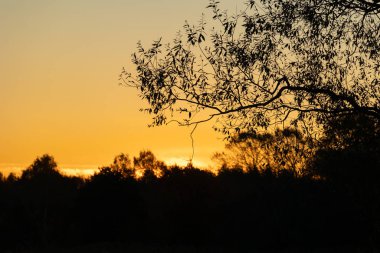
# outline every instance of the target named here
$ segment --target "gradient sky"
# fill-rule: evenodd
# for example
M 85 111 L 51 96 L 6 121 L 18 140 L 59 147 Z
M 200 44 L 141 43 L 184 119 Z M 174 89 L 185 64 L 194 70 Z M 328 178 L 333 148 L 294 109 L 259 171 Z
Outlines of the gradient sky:
M 135 90 L 118 86 L 118 76 L 123 66 L 131 69 L 130 56 L 135 50 L 137 41 L 141 40 L 144 45 L 148 45 L 154 40 L 162 36 L 165 42 L 169 42 L 181 28 L 186 20 L 197 22 L 203 12 L 208 13 L 206 0 L 14 0 L 0 0 L 0 171 L 7 173 L 11 169 L 24 168 L 33 162 L 36 157 L 46 153 L 53 155 L 62 168 L 94 168 L 111 163 L 114 156 L 122 152 L 137 155 L 140 150 L 151 149 L 159 159 L 181 163 L 190 158 L 192 152 L 190 134 L 191 129 L 185 127 L 169 126 L 157 128 L 148 128 L 149 116 L 138 111 L 143 104 L 139 99 Z M 198 127 L 195 133 L 195 163 L 206 165 L 212 153 L 223 150 L 222 136 L 213 132 L 209 123 Z M 244 1 L 226 0 L 223 7 L 234 9 L 242 5 Z

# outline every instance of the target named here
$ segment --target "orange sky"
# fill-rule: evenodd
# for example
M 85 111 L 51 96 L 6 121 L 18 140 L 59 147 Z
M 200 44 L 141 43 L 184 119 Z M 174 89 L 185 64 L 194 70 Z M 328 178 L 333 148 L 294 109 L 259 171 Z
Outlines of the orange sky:
M 173 126 L 155 128 L 148 128 L 149 116 L 137 111 L 143 104 L 139 99 L 135 90 L 118 86 L 118 76 L 122 67 L 131 68 L 130 56 L 135 50 L 137 41 L 141 40 L 145 45 L 149 45 L 153 40 L 163 36 L 165 42 L 169 42 L 186 21 L 196 22 L 205 10 L 207 0 L 48 0 L 0 0 L 0 129 L 0 171 L 7 172 L 11 169 L 22 168 L 31 164 L 36 157 L 45 153 L 53 155 L 62 168 L 94 168 L 111 163 L 114 156 L 122 152 L 128 153 L 133 156 L 143 149 L 150 149 L 162 160 L 183 162 L 191 156 L 192 150 L 189 134 L 192 129 Z M 195 133 L 195 154 L 194 161 L 204 165 L 209 163 L 210 156 L 223 148 L 222 136 L 213 132 L 209 123 L 198 127 Z M 243 1 L 226 0 L 224 7 L 231 8 L 241 7 Z

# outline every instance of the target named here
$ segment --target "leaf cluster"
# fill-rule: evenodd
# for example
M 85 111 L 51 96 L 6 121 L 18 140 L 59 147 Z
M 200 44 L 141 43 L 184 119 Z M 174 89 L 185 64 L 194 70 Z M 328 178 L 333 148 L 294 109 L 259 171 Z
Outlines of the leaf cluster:
M 137 88 L 142 99 L 149 103 L 143 110 L 151 114 L 153 119 L 152 127 L 174 121 L 182 125 L 196 124 L 216 118 L 215 128 L 229 137 L 240 130 L 252 131 L 261 128 L 265 129 L 282 124 L 297 126 L 299 122 L 326 123 L 330 118 L 358 113 L 380 118 L 380 34 L 379 3 L 375 1 L 354 0 L 346 1 L 324 0 L 320 1 L 260 0 L 247 2 L 244 9 L 233 15 L 221 9 L 219 1 L 211 0 L 207 7 L 211 12 L 211 17 L 207 22 L 205 17 L 195 26 L 186 23 L 184 27 L 184 35 L 178 34 L 173 43 L 163 46 L 161 40 L 155 41 L 148 50 L 138 44 L 138 52 L 133 55 L 132 60 L 136 67 L 137 75 L 132 75 L 124 70 L 121 75 L 121 83 Z

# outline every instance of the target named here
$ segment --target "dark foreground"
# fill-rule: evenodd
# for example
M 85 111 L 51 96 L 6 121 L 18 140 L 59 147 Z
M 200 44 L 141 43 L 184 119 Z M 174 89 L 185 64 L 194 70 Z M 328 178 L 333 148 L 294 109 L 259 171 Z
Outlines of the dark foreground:
M 224 169 L 217 175 L 190 167 L 186 168 L 173 167 L 163 169 L 159 178 L 152 173 L 145 173 L 144 177 L 137 179 L 124 170 L 120 170 L 115 167 L 106 167 L 89 179 L 63 176 L 51 166 L 52 158 L 46 156 L 39 159 L 19 178 L 11 176 L 0 182 L 0 248 L 2 252 L 186 252 L 372 252 L 379 244 L 379 185 L 373 176 L 366 179 L 365 183 L 357 184 L 339 183 L 326 180 L 318 180 L 307 176 L 299 177 L 287 171 L 274 172 L 269 169 L 260 172 L 253 169 L 247 172 L 236 169 Z M 355 183 L 364 179 L 358 176 Z
M 345 246 L 325 248 L 316 248 L 312 247 L 308 248 L 302 248 L 280 249 L 277 250 L 273 249 L 269 250 L 249 248 L 243 248 L 238 246 L 234 247 L 222 247 L 215 245 L 214 246 L 202 247 L 191 245 L 161 245 L 129 244 L 104 243 L 100 244 L 96 244 L 74 247 L 76 248 L 65 249 L 49 248 L 44 250 L 40 249 L 35 251 L 25 251 L 28 252 L 46 252 L 69 253 L 81 253 L 85 252 L 100 253 L 122 253 L 126 252 L 141 253 L 207 253 L 211 252 L 218 253 L 244 252 L 261 253 L 296 253 L 300 252 L 315 253 L 326 253 L 345 252 L 349 253 L 353 252 L 357 253 L 368 252 L 377 252 L 376 249 L 368 247 L 366 248 L 356 248 L 349 246 Z

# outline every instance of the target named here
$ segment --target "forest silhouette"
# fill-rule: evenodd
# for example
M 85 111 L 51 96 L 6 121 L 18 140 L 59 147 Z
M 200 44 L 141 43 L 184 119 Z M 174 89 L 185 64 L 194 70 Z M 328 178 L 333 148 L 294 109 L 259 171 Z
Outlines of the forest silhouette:
M 380 201 L 379 166 L 380 128 L 377 120 L 368 116 L 351 116 L 332 121 L 324 131 L 324 138 L 313 144 L 313 155 L 300 159 L 295 171 L 288 162 L 289 157 L 281 154 L 304 155 L 290 139 L 305 146 L 306 138 L 293 129 L 278 130 L 272 134 L 240 134 L 239 142 L 263 144 L 252 146 L 253 153 L 263 157 L 277 154 L 283 161 L 277 159 L 275 163 L 246 164 L 237 156 L 227 159 L 236 159 L 226 164 L 226 156 L 216 173 L 195 168 L 190 164 L 186 167 L 169 166 L 158 160 L 151 151 L 143 151 L 132 159 L 126 154 L 119 154 L 111 165 L 102 167 L 91 177 L 85 178 L 61 174 L 53 157 L 49 155 L 40 156 L 19 176 L 12 175 L 0 177 L 0 250 L 12 252 L 122 252 L 129 250 L 133 252 L 243 252 L 250 251 L 289 252 L 300 251 L 327 252 L 348 251 L 371 252 L 380 245 Z M 268 153 L 268 138 L 276 148 L 273 154 Z

